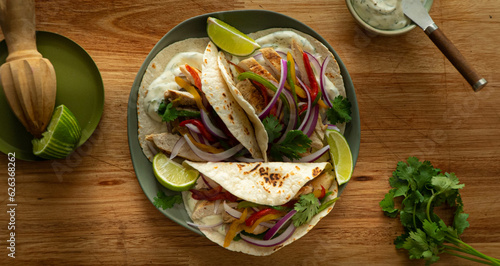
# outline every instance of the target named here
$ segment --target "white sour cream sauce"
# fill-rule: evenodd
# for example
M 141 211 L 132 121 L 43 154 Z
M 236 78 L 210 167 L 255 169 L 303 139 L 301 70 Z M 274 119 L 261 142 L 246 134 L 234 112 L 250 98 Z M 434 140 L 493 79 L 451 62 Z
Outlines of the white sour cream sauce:
M 387 30 L 394 30 L 403 28 L 411 23 L 411 20 L 406 17 L 403 12 L 402 7 L 402 0 L 352 0 L 352 4 L 357 13 L 365 22 L 374 27 L 378 29 Z M 426 0 L 421 0 L 422 4 Z
M 164 98 L 164 94 L 168 89 L 179 90 L 179 87 L 175 81 L 175 76 L 179 76 L 181 72 L 179 68 L 181 66 L 187 64 L 200 70 L 204 54 L 196 52 L 184 52 L 176 55 L 169 61 L 165 67 L 164 72 L 150 84 L 146 91 L 146 96 L 144 99 L 147 113 L 154 121 L 162 122 L 160 117 L 157 113 L 158 107 Z
M 282 52 L 286 55 L 291 49 L 292 39 L 293 39 L 302 46 L 303 50 L 310 53 L 319 60 L 320 64 L 325 60 L 315 49 L 307 39 L 292 31 L 278 31 L 256 39 L 256 41 L 262 48 L 269 47 L 273 47 L 277 51 Z M 325 89 L 334 92 L 333 95 L 339 95 L 339 91 L 331 81 L 327 77 L 325 80 Z M 257 60 L 261 65 L 265 65 L 264 59 Z M 319 76 L 319 73 L 314 73 L 318 76 Z M 287 59 L 285 55 L 283 59 Z

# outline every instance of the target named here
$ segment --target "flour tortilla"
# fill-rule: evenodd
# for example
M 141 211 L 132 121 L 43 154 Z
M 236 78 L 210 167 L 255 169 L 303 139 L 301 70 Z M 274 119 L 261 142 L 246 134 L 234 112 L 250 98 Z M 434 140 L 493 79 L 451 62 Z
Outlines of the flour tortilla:
M 151 118 L 147 113 L 147 104 L 144 100 L 146 96 L 148 87 L 164 72 L 166 66 L 175 55 L 184 52 L 196 52 L 204 54 L 202 66 L 202 89 L 206 95 L 209 102 L 226 125 L 235 138 L 247 148 L 255 158 L 262 158 L 261 153 L 256 141 L 253 127 L 245 113 L 235 101 L 222 78 L 217 63 L 217 48 L 210 42 L 208 38 L 191 38 L 171 44 L 159 52 L 151 61 L 146 70 L 140 85 L 137 102 L 138 124 L 138 138 L 144 153 L 151 162 L 154 155 L 148 145 L 147 135 L 168 133 L 168 129 L 166 123 L 157 121 Z
M 294 196 L 308 181 L 317 176 L 326 169 L 327 171 L 331 170 L 331 166 L 327 163 L 306 163 L 302 164 L 290 163 L 199 163 L 184 161 L 190 166 L 196 169 L 217 183 L 237 197 L 256 203 L 268 205 L 279 205 L 284 204 L 291 199 L 290 195 Z M 314 216 L 310 222 L 298 227 L 290 238 L 282 244 L 272 247 L 261 247 L 250 244 L 243 240 L 231 242 L 227 249 L 252 255 L 259 256 L 264 256 L 269 255 L 300 238 L 310 231 L 315 225 L 333 209 L 333 205 Z M 201 232 L 206 235 L 207 238 L 223 247 L 225 235 L 217 231 L 217 229 L 206 229 L 200 228 Z M 192 211 L 187 203 L 190 200 L 191 192 L 187 191 L 182 193 L 184 204 L 189 215 L 191 217 Z M 328 190 L 334 192 L 325 200 L 330 200 L 336 198 L 338 193 L 338 185 L 335 179 L 332 185 Z M 270 175 L 271 173 L 279 176 L 275 181 L 279 184 L 275 186 L 266 181 L 265 177 Z M 268 175 L 261 175 L 259 169 L 266 169 Z M 203 224 L 202 221 L 194 220 L 193 223 Z M 256 169 L 249 173 L 251 169 Z M 279 185 L 280 181 L 284 183 Z
M 304 51 L 307 51 L 323 60 L 330 54 L 331 58 L 326 70 L 326 77 L 334 84 L 338 91 L 331 89 L 327 90 L 330 99 L 334 99 L 338 95 L 346 96 L 345 88 L 338 64 L 335 59 L 334 55 L 320 42 L 311 36 L 296 30 L 287 28 L 273 28 L 249 34 L 249 36 L 255 40 L 267 35 L 275 33 L 291 31 L 307 39 L 312 47 L 306 46 L 303 47 Z M 219 67 L 228 86 L 231 92 L 238 102 L 246 112 L 255 129 L 255 133 L 261 151 L 266 161 L 267 161 L 268 136 L 263 124 L 253 106 L 247 101 L 243 97 L 236 86 L 235 80 L 231 71 L 229 63 L 227 62 L 225 54 L 219 52 Z M 342 134 L 345 130 L 345 123 L 339 123 L 337 126 Z M 290 46 L 293 40 L 289 38 Z M 319 133 L 319 135 L 324 135 L 324 131 L 323 134 Z M 317 128 L 321 128 L 320 124 Z M 318 124 L 322 122 L 319 120 Z
M 221 119 L 226 125 L 231 134 L 250 152 L 253 157 L 258 159 L 263 158 L 254 133 L 254 129 L 245 112 L 236 101 L 233 96 L 223 78 L 218 65 L 218 51 L 216 45 L 209 41 L 204 54 L 202 66 L 202 90 L 205 94 L 207 99 L 210 104 L 219 115 Z

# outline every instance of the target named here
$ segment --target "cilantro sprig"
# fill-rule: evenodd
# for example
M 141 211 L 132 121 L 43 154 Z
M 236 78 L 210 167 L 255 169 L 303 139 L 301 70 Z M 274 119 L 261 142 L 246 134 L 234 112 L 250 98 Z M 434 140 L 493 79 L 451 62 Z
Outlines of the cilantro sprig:
M 167 209 L 172 208 L 175 204 L 179 204 L 183 202 L 182 200 L 182 196 L 179 194 L 171 195 L 167 195 L 162 191 L 158 191 L 157 193 L 157 197 L 154 197 L 153 202 L 154 206 L 158 208 Z
M 351 121 L 351 104 L 348 99 L 340 95 L 339 94 L 332 102 L 332 108 L 328 109 L 326 114 L 329 121 L 332 124 L 347 122 Z
M 163 122 L 169 122 L 174 120 L 178 118 L 179 117 L 198 117 L 200 116 L 200 112 L 195 111 L 181 110 L 177 110 L 174 106 L 173 108 L 173 103 L 171 102 L 167 104 L 166 103 L 162 101 L 159 106 L 157 112 L 160 116 L 161 117 Z
M 295 227 L 298 227 L 308 222 L 318 213 L 329 207 L 336 201 L 340 198 L 337 197 L 324 203 L 324 201 L 331 193 L 331 192 L 326 195 L 320 200 L 312 193 L 301 195 L 296 204 L 295 202 L 294 209 L 297 211 L 292 218 L 292 221 Z
M 490 265 L 500 265 L 500 260 L 484 255 L 461 240 L 460 236 L 469 225 L 468 214 L 464 213 L 463 204 L 459 191 L 465 185 L 459 183 L 459 179 L 452 173 L 441 173 L 440 169 L 434 168 L 429 161 L 420 162 L 417 158 L 411 157 L 405 162 L 399 162 L 389 182 L 392 187 L 379 204 L 386 215 L 394 218 L 399 214 L 400 220 L 405 229 L 405 233 L 395 239 L 396 247 L 408 250 L 410 259 L 424 259 L 429 264 L 436 262 L 440 259 L 439 254 L 446 253 L 473 261 Z M 433 210 L 444 203 L 455 208 L 453 224 L 449 227 Z M 395 208 L 395 199 L 401 197 L 403 198 L 400 208 Z
M 299 154 L 304 153 L 309 149 L 312 142 L 310 138 L 301 131 L 299 130 L 290 130 L 286 135 L 284 140 L 280 143 L 275 143 L 271 145 L 270 151 L 270 155 L 274 160 L 279 161 L 283 161 L 283 157 L 287 157 L 291 160 L 297 160 L 302 158 Z

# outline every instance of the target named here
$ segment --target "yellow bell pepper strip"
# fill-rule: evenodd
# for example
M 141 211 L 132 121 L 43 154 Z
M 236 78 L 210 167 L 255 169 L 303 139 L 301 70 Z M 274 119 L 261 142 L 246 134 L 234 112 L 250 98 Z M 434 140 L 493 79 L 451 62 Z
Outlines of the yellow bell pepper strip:
M 324 196 L 325 198 L 326 193 L 326 189 L 325 189 L 322 184 L 321 186 L 321 190 L 314 190 L 313 192 L 316 198 L 320 199 L 321 200 Z
M 297 103 L 297 99 L 296 97 L 297 95 L 302 98 L 306 98 L 307 96 L 303 89 L 299 85 L 297 81 L 295 70 L 295 62 L 290 52 L 288 52 L 287 55 L 287 60 L 288 74 L 287 79 L 288 83 L 290 86 L 291 91 L 294 96 L 294 99 Z
M 240 217 L 240 218 L 232 222 L 228 231 L 226 234 L 224 241 L 223 247 L 228 247 L 233 239 L 236 235 L 238 232 L 242 230 L 241 227 L 245 222 L 245 220 L 247 217 L 248 212 L 248 208 L 245 208 Z
M 200 110 L 204 110 L 207 111 L 205 107 L 202 102 L 202 99 L 197 90 L 191 85 L 186 81 L 180 77 L 176 76 L 175 78 L 175 82 L 182 88 L 184 89 L 191 94 L 192 94 L 197 105 Z
M 216 154 L 219 153 L 224 152 L 224 150 L 222 149 L 216 148 L 209 145 L 203 144 L 198 142 L 193 138 L 191 134 L 187 133 L 185 133 L 194 145 L 201 149 L 202 150 L 207 152 Z

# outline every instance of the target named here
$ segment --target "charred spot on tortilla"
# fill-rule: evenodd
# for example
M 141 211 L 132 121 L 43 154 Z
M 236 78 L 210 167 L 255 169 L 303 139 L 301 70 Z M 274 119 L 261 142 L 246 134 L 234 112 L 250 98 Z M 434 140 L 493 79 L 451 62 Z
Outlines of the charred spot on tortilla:
M 258 169 L 260 167 L 261 163 L 258 163 L 255 167 L 248 171 L 244 172 L 245 175 L 247 175 Z
M 156 64 L 154 63 L 152 63 L 152 68 L 155 69 L 156 69 Z
M 226 97 L 228 96 L 224 93 L 222 93 L 223 98 L 224 97 Z
M 322 171 L 319 167 L 317 167 L 312 170 L 312 174 L 313 178 L 314 178 L 320 175 Z
M 230 115 L 229 113 L 228 117 L 233 124 L 234 124 L 234 119 L 231 113 Z M 224 108 L 225 110 L 225 105 Z
M 301 170 L 300 167 L 296 166 L 295 167 L 296 169 L 300 171 Z
M 246 135 L 250 135 L 250 133 L 248 129 L 246 128 L 244 128 L 244 131 Z
M 237 168 L 238 167 L 240 171 L 244 169 L 243 168 L 246 166 L 243 164 L 237 164 Z

